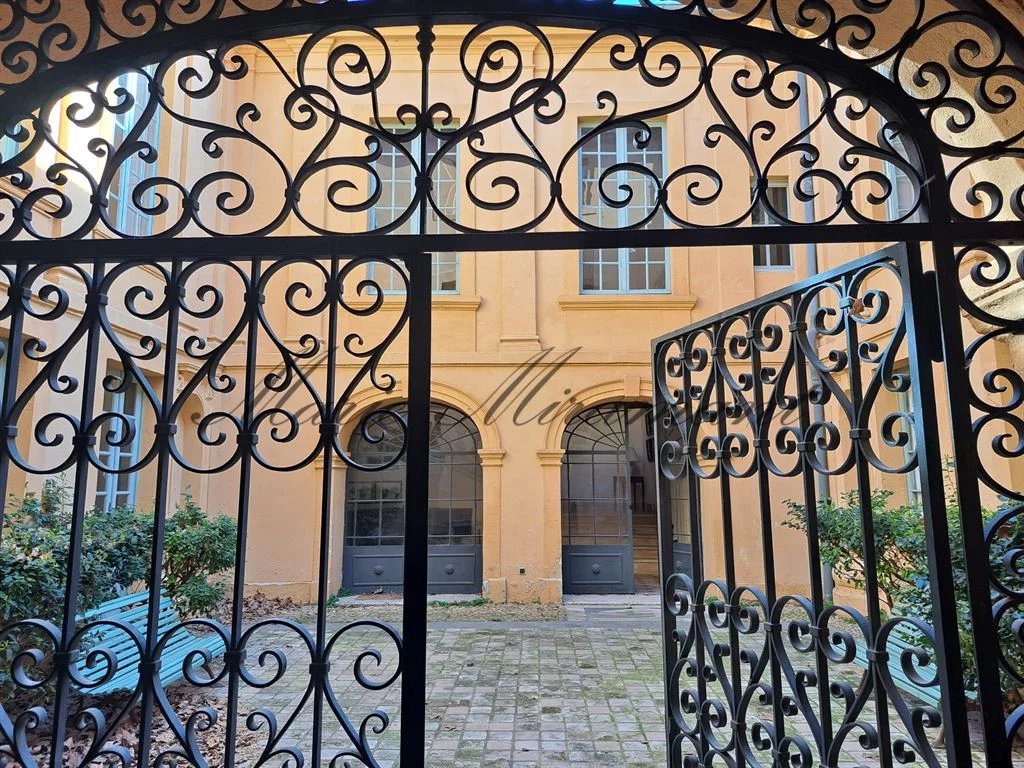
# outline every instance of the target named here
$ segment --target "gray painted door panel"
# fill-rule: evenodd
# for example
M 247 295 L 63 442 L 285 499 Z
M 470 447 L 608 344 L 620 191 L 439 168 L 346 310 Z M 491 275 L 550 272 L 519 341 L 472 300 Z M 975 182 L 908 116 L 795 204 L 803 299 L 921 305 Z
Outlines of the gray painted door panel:
M 563 572 L 564 592 L 572 594 L 630 594 L 634 591 L 632 547 L 627 545 L 605 546 L 581 545 L 563 546 Z
M 401 592 L 403 583 L 403 546 L 346 546 L 344 552 L 343 583 L 352 593 Z M 433 594 L 480 594 L 482 582 L 482 547 L 477 545 L 430 546 L 428 561 L 428 591 Z

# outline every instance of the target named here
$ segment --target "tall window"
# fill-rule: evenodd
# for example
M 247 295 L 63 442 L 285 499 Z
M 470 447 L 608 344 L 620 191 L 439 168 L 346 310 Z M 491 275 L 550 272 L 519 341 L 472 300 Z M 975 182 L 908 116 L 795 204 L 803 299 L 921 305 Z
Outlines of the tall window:
M 154 227 L 153 218 L 138 208 L 133 199 L 133 193 L 137 186 L 148 177 L 153 166 L 145 160 L 136 151 L 123 160 L 111 181 L 108 198 L 111 221 L 118 230 L 126 235 L 135 237 L 151 235 Z M 132 72 L 121 76 L 115 85 L 128 91 L 134 99 L 134 106 L 123 113 L 114 116 L 115 121 L 113 143 L 115 148 L 120 147 L 142 117 L 150 99 L 148 79 L 141 74 Z M 159 149 L 160 113 L 158 108 L 137 140 Z M 146 206 L 155 203 L 155 191 L 149 191 L 141 199 Z
M 657 206 L 658 185 L 648 176 L 636 170 L 622 170 L 611 173 L 602 181 L 603 175 L 612 169 L 631 165 L 645 167 L 660 181 L 665 175 L 664 129 L 660 126 L 651 126 L 650 141 L 645 147 L 638 146 L 636 127 L 603 131 L 589 138 L 582 146 L 580 152 L 580 216 L 587 223 L 602 229 L 624 229 L 642 222 Z M 580 257 L 581 291 L 585 293 L 668 292 L 669 251 L 665 248 L 622 248 L 615 250 L 590 249 L 582 251 Z M 601 191 L 614 201 L 623 195 L 622 188 L 631 189 L 632 197 L 625 206 L 612 206 Z M 665 227 L 665 217 L 660 212 L 647 226 Z M 593 127 L 581 126 L 581 136 L 586 135 Z
M 886 162 L 883 167 L 883 171 L 892 185 L 892 190 L 887 201 L 887 212 L 889 221 L 903 221 L 914 223 L 920 220 L 919 211 L 915 210 L 918 197 L 918 193 L 914 183 L 910 176 L 896 165 Z M 891 140 L 894 148 L 903 158 L 907 156 L 905 146 L 900 138 L 897 137 Z
M 133 506 L 136 501 L 136 491 L 137 473 L 124 471 L 136 464 L 140 458 L 143 404 L 143 394 L 137 384 L 131 382 L 121 391 L 112 392 L 104 391 L 103 413 L 116 414 L 122 418 L 108 420 L 99 438 L 98 453 L 100 464 L 113 472 L 100 472 L 97 483 L 96 504 L 97 509 L 107 510 L 121 506 Z M 120 378 L 125 375 L 118 370 L 110 370 L 107 375 Z
M 482 528 L 482 468 L 479 456 L 481 441 L 477 427 L 466 414 L 435 402 L 431 407 L 428 537 L 430 545 L 480 545 Z M 345 538 L 347 544 L 357 546 L 403 545 L 404 537 L 406 463 L 404 457 L 396 464 L 382 471 L 349 470 L 347 477 Z M 351 442 L 350 451 L 354 461 L 365 467 L 386 465 L 402 448 L 402 433 L 392 415 L 378 414 L 370 416 Z M 407 414 L 407 404 L 392 409 L 404 418 Z M 382 440 L 367 440 L 365 434 L 376 438 L 384 435 Z
M 376 161 L 375 169 L 380 177 L 381 193 L 379 201 L 370 211 L 369 225 L 372 230 L 387 227 L 401 218 L 410 209 L 416 193 L 416 169 L 410 157 L 395 144 L 385 143 L 381 157 Z M 438 161 L 432 176 L 433 199 L 438 209 L 451 220 L 456 220 L 458 215 L 458 147 Z M 457 254 L 445 253 L 432 255 L 432 280 L 434 293 L 459 293 L 459 258 Z M 419 213 L 415 213 L 394 231 L 403 234 L 440 234 L 449 230 L 445 222 L 428 202 L 426 230 L 421 233 Z M 403 288 L 401 277 L 389 269 L 389 274 L 375 275 L 386 291 L 397 291 Z M 428 158 L 434 158 L 441 149 L 442 139 L 432 134 L 426 137 L 426 154 Z M 418 160 L 423 140 L 420 136 L 410 144 L 403 145 L 412 157 Z
M 912 505 L 921 505 L 923 497 L 921 483 L 921 476 L 919 467 L 906 474 L 907 493 L 908 503 Z M 898 408 L 900 412 L 913 417 L 914 413 L 911 393 L 909 390 L 905 392 L 897 392 L 897 398 Z M 916 444 L 914 431 L 908 429 L 909 435 L 908 443 L 903 447 L 904 455 L 904 462 L 909 462 L 916 455 Z M 907 375 L 906 370 L 903 375 Z
M 793 265 L 792 249 L 789 244 L 777 244 L 765 245 L 754 245 L 754 267 L 762 269 L 791 269 Z M 789 180 L 769 180 L 765 196 L 768 204 L 775 213 L 784 217 L 790 217 L 789 200 Z M 778 222 L 771 215 L 763 200 L 758 201 L 752 212 L 752 222 L 754 226 L 777 226 Z M 757 194 L 755 189 L 752 194 Z

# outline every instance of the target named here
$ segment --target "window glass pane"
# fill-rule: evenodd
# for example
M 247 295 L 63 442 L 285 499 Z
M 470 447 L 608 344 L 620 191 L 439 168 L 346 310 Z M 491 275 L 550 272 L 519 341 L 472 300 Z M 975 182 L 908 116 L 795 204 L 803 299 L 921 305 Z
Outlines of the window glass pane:
M 361 504 L 355 508 L 355 527 L 354 532 L 357 537 L 370 538 L 378 538 L 380 529 L 379 522 L 379 507 L 375 504 Z
M 656 261 L 652 261 L 648 268 L 648 290 L 666 290 L 667 286 L 667 262 L 663 259 Z
M 474 532 L 476 516 L 474 507 L 469 506 L 454 507 L 451 511 L 451 535 L 453 538 L 453 543 L 469 543 L 468 540 L 472 538 Z
M 624 229 L 641 225 L 647 228 L 665 228 L 668 219 L 659 211 L 653 217 L 658 205 L 658 181 L 665 175 L 664 132 L 663 126 L 650 126 L 649 136 L 632 127 L 603 130 L 585 141 L 580 150 L 580 191 L 579 214 L 584 222 L 603 229 Z M 593 251 L 583 251 L 580 256 L 581 288 L 583 292 L 667 291 L 667 280 L 661 279 L 656 285 L 648 275 L 648 264 L 653 261 L 667 261 L 667 252 L 663 249 L 629 251 L 630 250 L 602 251 L 596 258 Z M 602 190 L 610 201 L 629 198 L 629 203 L 619 206 L 610 204 L 602 195 Z M 646 166 L 651 172 L 650 176 L 627 166 Z M 585 125 L 580 128 L 581 137 L 594 128 Z M 598 271 L 594 265 L 598 260 L 604 266 Z M 622 188 L 630 190 L 628 196 Z
M 133 505 L 135 501 L 135 473 L 126 471 L 137 463 L 140 455 L 142 426 L 140 418 L 142 411 L 142 392 L 136 383 L 130 383 L 119 391 L 103 390 L 103 413 L 115 415 L 119 418 L 108 418 L 98 436 L 97 454 L 103 466 L 111 470 L 123 470 L 118 472 L 101 472 L 97 478 L 95 504 L 98 509 L 109 509 L 118 505 Z M 123 384 L 124 375 L 119 369 L 108 369 L 105 379 L 114 377 L 119 385 Z
M 455 535 L 467 544 L 479 544 L 481 531 L 479 510 L 482 504 L 482 469 L 477 452 L 481 445 L 479 433 L 467 415 L 446 406 L 434 403 L 431 407 L 430 501 L 428 515 L 428 533 L 433 545 L 447 545 Z M 352 515 L 363 506 L 373 504 L 375 530 L 371 531 L 350 524 L 346 532 L 346 542 L 350 545 L 399 544 L 403 543 L 405 506 L 404 483 L 406 468 L 404 458 L 384 471 L 350 469 L 347 476 L 346 513 Z M 364 466 L 380 465 L 391 459 L 401 444 L 401 434 L 377 444 L 363 438 L 362 429 L 356 429 L 350 445 L 350 453 L 355 463 Z M 369 427 L 369 433 L 377 438 L 381 427 L 396 431 L 391 417 L 377 417 Z M 404 418 L 407 413 L 407 405 L 401 404 L 390 408 Z M 452 523 L 451 509 L 460 510 Z
M 629 276 L 629 288 L 632 290 L 645 290 L 648 288 L 647 279 L 647 272 L 645 263 L 634 263 L 630 265 Z
M 688 491 L 685 479 L 678 479 L 670 482 L 670 500 L 673 523 L 673 529 L 674 541 L 678 543 L 687 544 L 691 542 L 691 523 L 688 499 Z
M 382 520 L 381 527 L 381 536 L 388 538 L 396 538 L 401 539 L 404 535 L 404 507 L 385 503 L 382 506 L 381 516 Z
M 453 254 L 435 254 L 433 260 L 433 291 L 438 292 L 456 292 L 458 288 L 458 256 Z
M 477 476 L 476 467 L 471 464 L 460 464 L 452 466 L 452 499 L 463 500 L 472 500 L 476 498 L 477 492 L 476 484 L 477 480 Z
M 619 283 L 619 267 L 617 263 L 613 265 L 604 264 L 601 269 L 601 276 L 600 289 L 606 291 L 614 291 L 618 289 Z
M 449 509 L 446 507 L 441 508 L 437 507 L 433 507 L 428 510 L 428 534 L 432 537 L 443 537 L 447 538 L 449 535 Z
M 393 225 L 410 211 L 416 196 L 416 166 L 424 139 L 418 138 L 408 141 L 401 141 L 402 128 L 398 126 L 385 126 L 386 131 L 400 138 L 383 141 L 383 153 L 373 166 L 380 178 L 381 195 L 377 204 L 369 211 L 369 225 L 371 229 L 381 229 Z M 452 228 L 445 220 L 457 221 L 459 184 L 458 149 L 457 144 L 438 160 L 432 171 L 433 188 L 431 193 L 433 204 L 425 203 L 426 234 L 441 234 L 453 232 Z M 435 254 L 433 265 L 433 292 L 458 292 L 458 257 L 454 254 Z M 384 267 L 374 263 L 369 271 L 387 291 L 400 292 L 404 290 L 404 282 L 393 274 L 379 277 Z M 420 234 L 420 214 L 418 210 L 391 231 L 401 234 Z M 428 162 L 432 162 L 442 150 L 442 138 L 431 134 L 425 138 Z
M 752 211 L 752 225 L 757 226 L 777 226 L 781 223 L 774 217 L 790 218 L 789 206 L 790 192 L 788 180 L 771 180 L 764 195 L 764 200 L 758 200 Z M 785 244 L 774 244 L 772 245 L 754 245 L 753 256 L 755 267 L 792 268 L 792 248 Z M 765 199 L 770 207 L 771 211 L 765 205 Z M 756 193 L 756 189 L 752 191 L 752 196 Z

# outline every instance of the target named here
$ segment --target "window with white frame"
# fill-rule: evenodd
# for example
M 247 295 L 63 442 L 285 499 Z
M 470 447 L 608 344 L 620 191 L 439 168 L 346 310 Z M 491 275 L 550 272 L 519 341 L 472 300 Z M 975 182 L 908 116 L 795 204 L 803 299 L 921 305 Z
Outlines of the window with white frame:
M 913 181 L 907 173 L 895 164 L 887 162 L 883 164 L 883 172 L 893 187 L 887 200 L 887 212 L 889 221 L 903 221 L 914 223 L 919 221 L 919 213 L 915 208 L 918 196 L 917 190 Z M 907 158 L 905 146 L 898 136 L 891 140 L 893 147 L 901 157 Z
M 111 181 L 108 195 L 109 213 L 112 223 L 118 231 L 132 237 L 152 235 L 154 226 L 153 217 L 143 212 L 134 202 L 133 193 L 139 184 L 150 176 L 152 165 L 138 155 L 136 150 L 121 163 Z M 115 148 L 120 147 L 142 117 L 150 99 L 148 79 L 140 73 L 130 72 L 119 77 L 115 85 L 128 91 L 134 100 L 134 105 L 123 113 L 114 115 L 114 131 L 113 144 Z M 137 139 L 159 149 L 160 113 L 158 109 Z M 150 190 L 143 195 L 141 201 L 145 205 L 152 205 L 155 201 L 155 191 Z
M 381 157 L 375 163 L 374 168 L 380 178 L 380 199 L 370 211 L 370 229 L 384 228 L 399 220 L 410 208 L 416 195 L 416 169 L 413 159 L 418 160 L 424 138 L 422 136 L 400 147 L 395 143 L 385 143 Z M 428 203 L 426 207 L 426 230 L 420 233 L 420 217 L 417 211 L 393 231 L 402 234 L 442 234 L 452 230 L 438 212 L 454 222 L 458 215 L 458 146 L 438 160 L 432 175 L 432 197 L 437 209 Z M 452 253 L 434 253 L 432 257 L 432 292 L 454 294 L 459 292 L 459 255 Z M 388 274 L 376 276 L 385 290 L 391 292 L 402 290 L 401 278 L 390 269 Z M 426 157 L 433 158 L 441 151 L 442 139 L 430 133 L 426 138 Z M 401 129 L 390 127 L 395 133 Z
M 789 181 L 785 179 L 769 180 L 764 199 L 758 199 L 752 213 L 752 225 L 757 226 L 779 226 L 779 221 L 773 217 L 772 212 L 782 217 L 789 218 L 790 214 L 789 203 Z M 788 244 L 761 244 L 754 246 L 754 266 L 759 269 L 792 269 L 793 265 L 792 247 Z M 756 189 L 751 193 L 756 195 Z
M 920 469 L 916 468 L 906 475 L 907 492 L 908 504 L 916 506 L 920 505 L 922 501 L 922 493 Z M 912 394 L 909 390 L 904 392 L 897 392 L 897 406 L 899 411 L 913 418 L 914 411 L 913 406 Z M 908 424 L 906 430 L 909 436 L 907 444 L 903 446 L 904 456 L 904 463 L 911 461 L 916 453 L 915 435 L 912 426 Z M 908 375 L 905 371 L 903 375 Z
M 627 169 L 629 165 L 646 167 L 659 181 L 664 178 L 666 165 L 664 127 L 650 126 L 650 139 L 641 147 L 635 127 L 602 131 L 588 138 L 580 148 L 580 217 L 589 224 L 607 230 L 623 229 L 640 224 L 658 205 L 658 183 L 642 172 Z M 665 248 L 584 249 L 580 255 L 580 288 L 582 293 L 661 293 L 669 291 L 669 250 Z M 608 172 L 603 184 L 606 195 L 614 201 L 626 187 L 632 191 L 632 197 L 625 206 L 613 206 L 602 194 L 602 177 Z M 665 226 L 665 216 L 659 212 L 646 226 L 660 228 Z M 595 127 L 584 124 L 580 129 L 581 137 L 588 135 Z M 625 170 L 610 171 L 620 166 Z
M 143 397 L 141 389 L 136 383 L 131 382 L 121 391 L 104 391 L 103 414 L 116 414 L 122 418 L 108 420 L 109 428 L 102 429 L 98 444 L 98 456 L 101 467 L 116 471 L 100 472 L 97 480 L 96 507 L 102 510 L 107 510 L 122 506 L 133 506 L 136 501 L 137 473 L 124 471 L 138 462 L 140 456 L 143 406 Z M 125 375 L 118 370 L 111 370 L 107 375 L 120 379 Z

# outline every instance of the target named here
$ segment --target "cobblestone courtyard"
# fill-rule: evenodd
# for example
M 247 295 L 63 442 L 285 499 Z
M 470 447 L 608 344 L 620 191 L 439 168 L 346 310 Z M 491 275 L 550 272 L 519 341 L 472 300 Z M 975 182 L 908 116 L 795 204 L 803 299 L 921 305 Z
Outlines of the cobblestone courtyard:
M 604 602 L 568 604 L 564 615 L 555 620 L 446 620 L 432 623 L 429 635 L 426 765 L 432 768 L 559 768 L 565 766 L 665 766 L 661 662 L 657 599 L 641 599 L 630 605 L 605 598 Z M 352 732 L 358 739 L 361 725 L 381 767 L 398 766 L 400 682 L 379 692 L 356 684 L 354 670 L 359 655 L 371 647 L 381 651 L 381 663 L 364 657 L 362 671 L 372 681 L 386 681 L 394 671 L 397 655 L 383 631 L 363 627 L 338 635 L 330 675 L 337 702 L 351 722 Z M 313 738 L 311 701 L 306 694 L 308 679 L 303 640 L 283 628 L 272 628 L 264 642 L 249 647 L 284 648 L 289 658 L 289 672 L 268 689 L 244 688 L 241 711 L 270 710 L 276 718 L 279 748 L 294 744 L 309 756 Z M 329 710 L 323 715 L 324 765 L 345 765 L 332 759 L 351 749 L 352 740 Z M 878 758 L 851 737 L 846 739 L 838 765 L 870 765 Z M 361 618 L 375 614 L 386 620 L 398 619 L 400 608 L 386 605 L 349 605 Z M 832 668 L 833 680 L 859 685 L 862 669 L 850 665 Z M 383 722 L 372 715 L 377 710 L 392 718 L 381 734 L 372 729 Z M 894 740 L 902 737 L 896 712 L 890 709 Z M 770 709 L 754 706 L 751 715 L 770 721 Z M 810 740 L 800 717 L 788 721 Z M 329 633 L 339 632 L 347 623 L 341 620 L 329 626 Z M 873 721 L 873 704 L 869 704 L 861 719 Z M 832 701 L 834 716 L 842 719 L 841 703 Z M 813 707 L 817 708 L 814 689 L 807 691 Z M 938 748 L 938 764 L 946 765 L 942 748 Z M 307 616 L 294 617 L 303 625 Z
M 443 768 L 597 766 L 655 766 L 665 764 L 660 646 L 655 610 L 604 609 L 602 618 L 584 622 L 581 610 L 570 608 L 569 622 L 473 622 L 434 624 L 429 635 L 426 765 Z M 366 660 L 363 671 L 373 680 L 387 679 L 396 658 L 380 631 L 365 630 L 344 637 L 343 661 L 332 665 L 331 677 L 339 701 L 356 728 L 376 708 L 395 718 L 401 693 L 397 684 L 383 692 L 367 691 L 353 683 L 352 666 L 360 650 L 373 646 L 383 653 L 383 665 Z M 266 639 L 289 653 L 290 672 L 267 690 L 250 690 L 241 710 L 270 708 L 282 729 L 292 713 L 298 714 L 280 743 L 306 747 L 312 740 L 311 703 L 303 701 L 307 676 L 301 661 L 303 645 L 282 631 Z M 383 734 L 369 739 L 382 766 L 397 766 L 400 719 L 394 719 Z M 335 718 L 324 715 L 325 762 L 351 745 Z

